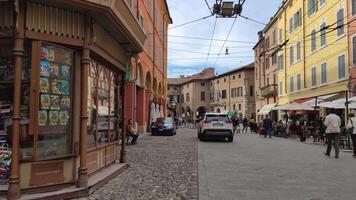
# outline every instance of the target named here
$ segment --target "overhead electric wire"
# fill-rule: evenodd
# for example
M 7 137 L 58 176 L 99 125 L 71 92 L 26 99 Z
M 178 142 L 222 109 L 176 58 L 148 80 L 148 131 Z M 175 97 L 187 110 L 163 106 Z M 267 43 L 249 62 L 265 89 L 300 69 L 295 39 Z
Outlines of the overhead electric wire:
M 202 46 L 210 46 L 209 44 L 192 43 L 182 42 L 170 41 L 169 43 L 176 44 L 176 45 L 180 45 L 195 46 L 193 45 Z M 241 45 L 237 46 L 230 46 L 229 44 L 229 48 L 250 48 L 255 46 L 253 45 L 249 45 L 239 46 Z M 212 48 L 213 47 L 221 47 L 221 45 L 211 45 Z
M 215 67 L 217 62 L 220 56 L 221 52 L 225 45 L 228 40 L 229 37 L 233 29 L 235 23 L 237 19 L 238 18 L 235 18 L 232 24 L 225 40 L 223 44 L 220 49 L 218 56 L 217 56 L 213 66 L 214 69 Z
M 216 17 L 215 20 L 213 28 L 212 35 L 210 41 L 208 52 L 206 60 L 204 65 L 204 69 L 206 68 L 210 53 L 211 49 L 212 42 L 214 37 L 216 27 L 217 19 Z
M 167 35 L 170 37 L 184 38 L 186 39 L 203 40 L 211 40 L 211 39 L 212 38 L 196 37 L 189 36 L 175 35 Z M 254 44 L 257 42 L 253 41 L 246 41 L 236 40 L 232 40 L 216 39 L 212 39 L 212 40 L 217 41 L 229 42 L 234 43 L 241 43 Z M 235 20 L 236 22 L 236 17 Z
M 179 24 L 179 25 L 168 28 L 169 30 L 173 29 L 187 25 L 191 24 L 195 22 L 203 20 L 213 16 L 212 14 L 201 18 L 190 21 L 182 24 Z

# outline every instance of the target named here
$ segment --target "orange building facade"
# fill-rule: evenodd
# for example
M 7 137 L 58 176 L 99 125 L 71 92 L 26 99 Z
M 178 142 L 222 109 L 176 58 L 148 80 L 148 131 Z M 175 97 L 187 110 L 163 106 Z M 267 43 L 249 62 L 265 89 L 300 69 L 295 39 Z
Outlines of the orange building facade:
M 172 20 L 169 13 L 167 2 L 164 0 L 158 0 L 154 1 L 150 0 L 125 0 L 131 7 L 133 15 L 136 16 L 146 34 L 146 38 L 144 46 L 144 51 L 140 53 L 131 60 L 131 67 L 129 79 L 126 88 L 126 106 L 129 108 L 125 115 L 126 119 L 131 119 L 137 123 L 137 128 L 139 133 L 142 133 L 146 131 L 149 124 L 149 119 L 150 105 L 152 102 L 159 105 L 163 105 L 164 113 L 166 113 L 167 81 L 167 37 L 168 25 L 172 23 Z

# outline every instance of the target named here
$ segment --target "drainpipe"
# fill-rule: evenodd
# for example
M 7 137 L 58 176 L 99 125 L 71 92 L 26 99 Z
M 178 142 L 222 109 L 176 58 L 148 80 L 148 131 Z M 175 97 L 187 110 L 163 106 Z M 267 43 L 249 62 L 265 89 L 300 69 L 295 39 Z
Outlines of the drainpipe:
M 153 32 L 153 60 L 152 64 L 153 62 L 153 66 L 152 81 L 153 81 L 155 76 L 155 65 L 156 43 L 156 27 L 155 25 L 156 21 L 155 23 L 156 17 L 156 4 L 155 2 L 157 1 L 153 1 L 153 29 L 152 34 Z M 154 91 L 153 93 L 153 98 L 154 96 Z M 152 87 L 153 85 L 153 84 L 152 82 Z
M 286 10 L 283 4 L 284 16 L 284 33 L 285 31 L 284 38 L 284 63 L 285 79 L 285 93 L 287 93 L 287 64 L 286 60 L 287 56 L 286 57 L 287 49 L 286 47 L 287 43 L 287 38 L 286 40 L 287 32 L 287 25 Z
M 305 0 L 303 0 L 303 13 L 302 17 L 303 29 L 303 72 L 304 84 L 304 88 L 307 88 L 306 79 L 306 48 L 305 31 L 305 19 L 304 15 L 305 9 Z

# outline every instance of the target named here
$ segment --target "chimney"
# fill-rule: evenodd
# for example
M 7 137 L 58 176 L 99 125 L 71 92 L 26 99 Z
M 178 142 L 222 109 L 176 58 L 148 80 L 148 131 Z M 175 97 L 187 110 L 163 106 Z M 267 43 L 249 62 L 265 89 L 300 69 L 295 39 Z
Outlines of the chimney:
M 185 77 L 185 75 L 181 75 L 178 77 L 183 78 Z
M 263 37 L 263 33 L 264 32 L 260 31 L 258 33 L 258 38 L 260 41 Z

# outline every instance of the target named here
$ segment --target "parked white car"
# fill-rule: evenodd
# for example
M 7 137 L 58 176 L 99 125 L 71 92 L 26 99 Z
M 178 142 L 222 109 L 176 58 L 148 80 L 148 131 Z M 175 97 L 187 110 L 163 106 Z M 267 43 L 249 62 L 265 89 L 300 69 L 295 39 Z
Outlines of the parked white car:
M 228 139 L 229 143 L 233 141 L 234 133 L 234 131 L 232 122 L 230 118 L 227 114 L 221 113 L 206 113 L 203 119 L 199 124 L 198 129 L 197 127 L 198 137 L 201 141 L 207 138 L 221 138 Z

